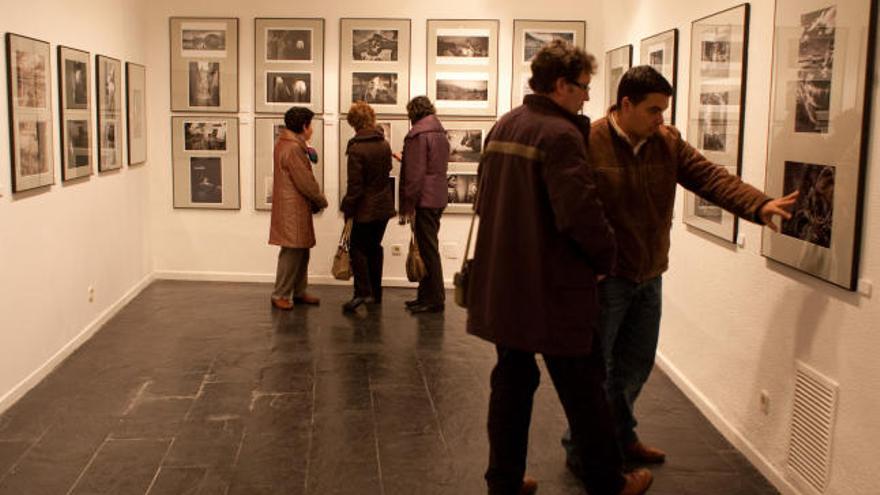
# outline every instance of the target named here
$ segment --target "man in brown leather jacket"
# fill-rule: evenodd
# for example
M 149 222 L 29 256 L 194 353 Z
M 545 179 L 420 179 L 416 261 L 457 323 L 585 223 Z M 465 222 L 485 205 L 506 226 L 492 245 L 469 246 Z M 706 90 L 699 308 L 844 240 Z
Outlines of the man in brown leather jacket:
M 597 189 L 609 221 L 614 228 L 618 246 L 617 264 L 608 277 L 599 284 L 600 322 L 608 376 L 607 389 L 609 402 L 614 413 L 618 441 L 621 451 L 628 460 L 641 463 L 662 463 L 665 459 L 665 452 L 641 442 L 635 432 L 636 422 L 633 413 L 633 405 L 653 367 L 659 332 L 661 309 L 661 274 L 667 269 L 672 215 L 677 184 L 743 218 L 776 229 L 771 217 L 779 215 L 787 219 L 797 193 L 778 199 L 772 199 L 720 166 L 712 163 L 685 141 L 674 127 L 663 125 L 663 112 L 668 106 L 673 87 L 650 65 L 631 68 L 620 80 L 617 101 L 605 117 L 592 124 L 590 135 L 589 159 L 596 176 Z M 568 452 L 568 465 L 577 473 L 579 461 L 567 434 L 562 442 Z
M 567 416 L 584 469 L 579 475 L 592 495 L 634 495 L 644 493 L 651 482 L 651 472 L 642 469 L 624 476 L 613 430 L 612 418 L 602 385 L 605 377 L 603 356 L 599 349 L 597 279 L 611 272 L 615 257 L 614 234 L 605 217 L 587 158 L 588 119 L 577 115 L 587 97 L 595 59 L 582 50 L 559 40 L 542 49 L 533 59 L 530 86 L 536 93 L 525 97 L 524 104 L 503 116 L 488 134 L 480 165 L 476 210 L 480 217 L 468 303 L 468 332 L 496 344 L 498 358 L 492 374 L 488 426 L 490 449 L 489 466 L 485 476 L 491 495 L 520 495 L 533 493 L 538 488 L 534 479 L 524 477 L 532 400 L 540 378 L 534 353 L 541 353 Z

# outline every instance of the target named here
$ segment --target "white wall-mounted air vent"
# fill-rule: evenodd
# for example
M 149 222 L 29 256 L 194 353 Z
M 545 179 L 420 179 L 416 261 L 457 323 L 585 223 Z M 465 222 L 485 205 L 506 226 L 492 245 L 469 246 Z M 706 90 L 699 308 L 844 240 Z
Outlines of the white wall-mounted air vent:
M 787 465 L 790 472 L 803 483 L 819 493 L 824 493 L 829 481 L 831 470 L 831 449 L 834 422 L 838 403 L 838 384 L 819 373 L 801 361 L 797 361 L 796 378 Z

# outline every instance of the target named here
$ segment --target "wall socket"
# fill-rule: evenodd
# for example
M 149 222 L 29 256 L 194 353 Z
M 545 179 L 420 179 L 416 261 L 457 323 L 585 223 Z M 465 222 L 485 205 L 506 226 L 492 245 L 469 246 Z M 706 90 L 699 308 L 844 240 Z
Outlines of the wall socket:
M 94 302 L 95 292 L 94 286 L 90 286 L 87 288 L 88 302 Z
M 441 248 L 444 257 L 448 259 L 456 259 L 459 257 L 458 248 L 458 244 L 450 242 L 451 243 L 444 243 Z
M 761 412 L 766 415 L 768 415 L 770 411 L 770 396 L 768 390 L 761 390 L 760 392 L 759 401 Z
M 395 244 L 391 245 L 391 252 L 392 256 L 401 256 L 402 254 L 402 246 L 399 244 Z

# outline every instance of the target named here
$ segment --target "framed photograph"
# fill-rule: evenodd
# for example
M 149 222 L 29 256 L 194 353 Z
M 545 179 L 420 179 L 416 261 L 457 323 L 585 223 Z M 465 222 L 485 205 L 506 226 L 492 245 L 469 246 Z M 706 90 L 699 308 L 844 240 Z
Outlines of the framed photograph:
M 477 116 L 495 116 L 497 112 L 498 35 L 499 20 L 427 20 L 427 95 L 435 104 L 438 115 Z
M 279 135 L 284 126 L 283 118 L 257 117 L 255 122 L 254 200 L 255 210 L 271 210 L 272 204 L 273 179 L 274 171 L 274 147 Z M 313 133 L 310 144 L 318 153 L 318 162 L 312 165 L 315 177 L 322 191 L 324 191 L 324 124 L 322 119 L 314 118 L 312 122 Z
M 409 100 L 411 20 L 407 19 L 395 19 L 341 18 L 340 23 L 340 89 L 339 112 L 344 115 L 354 101 L 364 101 L 370 104 L 378 114 L 406 114 L 406 104 Z
M 650 65 L 663 75 L 673 87 L 673 94 L 668 108 L 663 115 L 665 123 L 675 126 L 675 94 L 677 89 L 678 47 L 678 29 L 671 29 L 641 40 L 640 49 L 640 65 Z
M 51 75 L 50 44 L 46 42 L 7 32 L 6 37 L 7 78 L 12 178 L 12 189 L 14 193 L 54 184 L 53 119 L 50 94 Z
M 317 114 L 323 114 L 324 35 L 324 19 L 290 18 L 255 18 L 255 111 L 259 113 L 271 113 L 282 114 L 292 106 L 302 106 L 310 109 Z
M 477 120 L 469 121 L 444 119 L 443 123 L 450 146 L 450 155 L 447 175 L 448 185 L 448 205 L 444 213 L 472 213 L 472 208 L 477 186 L 476 177 L 480 156 L 486 136 L 495 122 L 494 120 Z
M 217 116 L 174 116 L 172 123 L 173 208 L 228 209 L 240 209 L 239 141 L 238 118 Z
M 692 22 L 691 29 L 690 74 L 687 131 L 688 141 L 712 162 L 724 166 L 730 174 L 741 175 L 742 145 L 745 103 L 748 43 L 749 4 L 742 4 Z M 732 243 L 736 243 L 738 222 L 735 216 L 689 191 L 685 191 L 684 223 Z
M 619 83 L 624 74 L 632 67 L 633 46 L 628 44 L 606 52 L 605 61 L 605 106 L 606 110 L 617 103 L 617 94 Z
M 235 112 L 239 111 L 238 93 L 238 18 L 196 18 L 170 17 L 171 110 L 186 112 Z
M 581 48 L 585 48 L 586 32 L 586 21 L 556 21 L 526 20 L 514 19 L 513 67 L 511 94 L 511 108 L 521 105 L 524 96 L 532 93 L 527 81 L 531 76 L 531 60 L 542 47 L 553 40 L 561 39 Z
M 102 55 L 96 55 L 96 64 L 97 125 L 98 139 L 98 171 L 102 172 L 119 169 L 122 165 L 122 121 L 123 117 L 122 108 L 122 65 L 120 60 Z
M 145 163 L 147 158 L 146 115 L 146 69 L 144 65 L 126 62 L 126 78 L 127 136 L 128 164 L 132 165 Z
M 402 153 L 404 140 L 410 128 L 409 120 L 400 118 L 378 118 L 377 125 L 382 130 L 391 147 L 392 152 Z M 347 191 L 347 157 L 346 153 L 348 142 L 355 135 L 355 131 L 344 118 L 339 120 L 339 181 L 338 186 L 339 196 L 338 200 L 340 204 Z M 395 209 L 399 207 L 398 182 L 400 171 L 400 162 L 392 159 L 392 169 L 391 174 L 394 185 Z
M 780 234 L 763 228 L 762 255 L 849 290 L 856 290 L 857 281 L 870 111 L 870 89 L 873 85 L 876 0 L 845 0 L 832 5 L 814 0 L 778 0 L 776 4 L 768 153 L 765 187 L 768 195 L 778 197 L 796 191 L 800 192 L 790 220 L 782 221 Z
M 58 49 L 59 91 L 59 103 L 61 136 L 62 180 L 66 181 L 91 175 L 94 166 L 91 131 L 92 127 L 91 100 L 91 60 L 90 53 L 59 45 Z

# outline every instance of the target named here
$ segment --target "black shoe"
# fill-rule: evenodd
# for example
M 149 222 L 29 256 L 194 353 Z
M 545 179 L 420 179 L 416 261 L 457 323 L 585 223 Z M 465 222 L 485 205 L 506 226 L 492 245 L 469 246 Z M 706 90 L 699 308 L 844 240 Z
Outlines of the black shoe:
M 343 312 L 354 312 L 358 307 L 366 302 L 366 299 L 361 297 L 353 297 L 351 300 L 343 304 Z
M 405 307 L 410 308 L 424 304 L 420 300 L 416 299 L 413 299 L 415 300 L 411 300 L 405 301 Z
M 428 313 L 436 313 L 443 312 L 445 308 L 444 303 L 438 304 L 422 304 L 415 306 L 410 307 L 409 310 L 411 314 Z
M 381 304 L 381 298 L 370 297 L 366 297 L 365 299 L 364 297 L 364 303 L 369 306 L 376 306 Z

